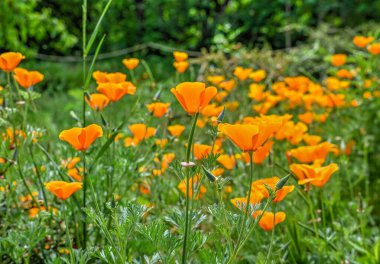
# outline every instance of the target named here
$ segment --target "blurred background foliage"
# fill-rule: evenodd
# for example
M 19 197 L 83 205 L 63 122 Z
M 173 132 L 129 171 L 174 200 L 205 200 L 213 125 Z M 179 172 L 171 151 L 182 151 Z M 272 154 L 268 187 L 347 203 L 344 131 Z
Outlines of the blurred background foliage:
M 101 35 L 106 34 L 107 38 L 103 51 L 112 51 L 147 42 L 163 43 L 184 49 L 199 50 L 204 47 L 209 49 L 216 48 L 220 50 L 228 51 L 231 43 L 242 43 L 248 47 L 258 47 L 269 46 L 274 49 L 279 49 L 294 46 L 309 40 L 310 32 L 326 23 L 332 28 L 343 29 L 380 21 L 380 1 L 366 0 L 275 0 L 270 2 L 249 0 L 114 0 L 102 26 Z M 80 41 L 82 13 L 81 5 L 83 0 L 0 0 L 0 51 L 9 50 L 18 50 L 27 54 L 40 53 L 63 55 L 74 55 L 80 53 L 81 45 Z M 88 0 L 89 19 L 88 30 L 92 30 L 107 0 Z

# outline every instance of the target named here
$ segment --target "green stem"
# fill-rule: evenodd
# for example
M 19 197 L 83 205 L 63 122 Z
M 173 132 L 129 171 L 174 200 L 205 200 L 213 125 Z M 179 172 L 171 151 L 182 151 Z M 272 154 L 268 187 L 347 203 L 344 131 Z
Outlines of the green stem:
M 189 167 L 187 174 L 186 172 L 186 198 L 185 225 L 185 229 L 183 245 L 182 264 L 186 264 L 187 250 L 187 245 L 189 226 L 189 198 L 190 200 L 189 193 L 189 188 L 190 174 L 191 172 Z M 199 112 L 198 114 L 197 112 L 193 119 L 192 127 L 189 135 L 186 154 L 186 162 L 189 163 L 190 159 L 191 152 L 193 139 L 197 120 L 199 116 Z
M 270 258 L 270 257 L 272 250 L 274 240 L 275 228 L 276 224 L 275 220 L 276 216 L 276 207 L 277 203 L 274 203 L 273 210 L 274 220 L 273 218 L 274 225 L 271 233 L 271 237 L 270 246 L 266 257 L 265 264 L 267 263 Z
M 246 226 L 246 223 L 250 207 L 250 201 L 252 188 L 253 174 L 253 152 L 249 152 L 250 160 L 250 177 L 249 190 L 247 198 L 245 212 L 244 211 L 243 221 L 241 225 L 241 228 L 239 232 L 238 237 L 236 244 L 236 248 L 238 248 L 240 243 L 241 237 L 242 239 L 243 232 Z M 237 255 L 237 252 L 236 253 Z
M 63 203 L 63 209 L 65 226 L 66 240 L 66 247 L 69 249 L 70 253 L 70 263 L 75 263 L 74 259 L 73 258 L 73 253 L 72 249 L 73 249 L 70 237 L 69 230 L 69 224 L 68 211 L 69 211 L 66 204 Z
M 83 175 L 83 208 L 82 210 L 86 208 L 87 203 L 86 194 L 87 189 L 87 185 L 88 179 L 87 181 L 86 166 L 86 155 L 84 150 L 82 153 L 82 157 Z M 86 248 L 87 236 L 87 229 L 86 225 L 87 215 L 84 211 L 83 218 L 82 228 L 83 230 L 83 247 Z

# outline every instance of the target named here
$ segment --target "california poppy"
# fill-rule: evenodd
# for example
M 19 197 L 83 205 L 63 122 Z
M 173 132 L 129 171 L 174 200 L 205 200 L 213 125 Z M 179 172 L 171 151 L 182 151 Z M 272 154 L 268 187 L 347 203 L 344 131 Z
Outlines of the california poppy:
M 238 197 L 240 198 L 235 198 L 231 199 L 231 203 L 237 208 L 240 210 L 245 211 L 247 207 L 247 197 Z M 261 192 L 257 192 L 250 196 L 250 206 L 253 210 L 255 206 L 259 205 L 264 197 Z
M 225 154 L 221 154 L 217 159 L 218 162 L 223 165 L 223 167 L 229 170 L 231 170 L 235 167 L 236 161 L 234 156 L 232 156 Z
M 29 71 L 25 69 L 21 68 L 18 68 L 14 69 L 14 74 L 15 72 L 14 78 L 20 86 L 21 86 L 26 89 L 27 89 L 42 81 L 44 79 L 44 75 L 37 71 Z
M 221 82 L 225 80 L 225 77 L 222 75 L 216 75 L 212 76 L 209 76 L 207 77 L 207 81 L 211 82 L 212 84 L 217 85 L 221 83 Z
M 375 44 L 370 44 L 372 45 L 368 46 L 368 50 L 371 54 L 375 55 L 379 55 L 380 53 L 380 43 L 373 43 Z
M 45 185 L 46 189 L 48 190 L 60 199 L 65 200 L 71 196 L 74 193 L 82 188 L 83 183 L 78 182 L 74 182 L 56 181 L 46 182 Z
M 148 110 L 156 117 L 160 118 L 166 114 L 169 108 L 170 104 L 171 103 L 154 102 L 156 103 L 152 103 L 148 105 L 147 106 Z
M 101 111 L 108 105 L 110 101 L 108 97 L 106 95 L 102 94 L 95 93 L 90 95 L 89 98 L 89 100 L 86 96 L 85 99 L 87 103 L 93 110 L 97 111 Z
M 208 145 L 202 144 L 194 144 L 193 147 L 193 151 L 194 157 L 198 160 L 200 160 L 207 157 L 211 152 L 212 148 L 213 147 Z
M 14 70 L 25 57 L 21 53 L 17 52 L 8 52 L 0 54 L 0 69 L 1 69 L 6 72 L 10 72 Z
M 224 81 L 223 82 L 219 84 L 219 87 L 229 92 L 230 91 L 235 87 L 236 83 L 234 79 L 230 79 L 232 80 Z
M 374 37 L 357 36 L 356 35 L 353 39 L 353 43 L 358 47 L 363 48 L 367 46 L 369 44 L 374 40 Z
M 124 59 L 122 62 L 125 66 L 127 69 L 132 70 L 136 68 L 139 64 L 139 59 L 135 58 L 131 58 L 127 59 Z
M 186 70 L 189 66 L 189 62 L 187 61 L 175 61 L 173 64 L 174 68 L 178 71 L 176 72 L 182 73 L 186 71 Z
M 175 61 L 179 62 L 186 61 L 188 58 L 188 54 L 185 52 L 178 51 L 174 51 L 173 54 Z
M 135 94 L 136 88 L 131 82 L 127 82 L 115 83 L 110 82 L 108 83 L 100 83 L 98 87 L 97 88 L 98 91 L 102 93 L 108 97 L 110 101 L 115 102 L 121 99 L 124 95 L 128 94 L 132 95 Z
M 339 168 L 337 164 L 333 163 L 327 166 L 321 167 L 317 165 L 297 164 L 292 164 L 291 163 L 290 168 L 298 179 L 298 184 L 300 185 L 307 184 L 311 184 L 318 187 L 323 187 L 329 179 L 333 173 L 337 171 Z
M 244 68 L 240 66 L 239 66 L 235 68 L 233 73 L 239 80 L 243 81 L 247 79 L 252 71 L 252 69 L 250 68 Z
M 249 74 L 249 78 L 250 78 L 256 82 L 260 82 L 266 78 L 266 74 L 265 70 L 260 69 L 260 70 L 255 71 Z
M 185 130 L 185 126 L 181 125 L 172 125 L 167 127 L 168 130 L 171 135 L 171 136 L 175 137 L 179 137 L 184 131 Z
M 244 152 L 255 151 L 263 145 L 282 125 L 282 120 L 281 122 L 279 118 L 278 121 L 274 121 L 257 120 L 252 124 L 234 124 L 236 125 L 228 124 L 221 124 L 217 127 L 219 131 L 224 134 Z
M 274 214 L 271 212 L 267 212 L 267 211 L 263 213 L 263 211 L 261 210 L 257 210 L 253 215 L 254 218 L 258 218 L 261 214 L 262 216 L 259 222 L 259 225 L 263 230 L 268 231 L 272 230 L 276 225 L 284 221 L 286 217 L 286 214 L 283 212 L 278 212 Z
M 198 174 L 189 179 L 189 198 L 192 199 L 198 200 L 200 198 L 206 193 L 207 189 L 202 185 L 199 186 L 200 182 L 200 177 Z M 183 180 L 179 183 L 178 188 L 186 197 L 187 192 L 186 181 L 186 180 Z M 199 187 L 199 192 L 196 194 L 196 193 Z M 195 193 L 196 195 L 194 198 Z
M 151 137 L 156 133 L 156 129 L 152 127 L 148 127 L 144 124 L 143 123 L 140 123 L 131 125 L 128 128 L 132 133 L 135 139 L 139 142 L 144 139 L 147 139 Z
M 96 81 L 98 84 L 103 83 L 120 83 L 125 82 L 127 78 L 126 74 L 118 72 L 112 73 L 103 72 L 99 71 L 95 71 L 92 76 Z
M 324 162 L 328 154 L 331 152 L 335 153 L 338 150 L 336 145 L 332 144 L 328 142 L 324 142 L 317 145 L 309 146 L 303 146 L 293 149 L 290 150 L 289 153 L 291 156 L 297 158 L 300 162 L 305 163 L 309 163 L 313 162 L 322 163 Z
M 269 187 L 271 189 L 276 192 L 275 199 L 274 197 L 273 202 L 279 202 L 283 200 L 287 194 L 293 191 L 295 187 L 293 185 L 285 186 L 284 186 L 280 189 L 276 191 L 276 185 L 280 180 L 281 179 L 275 176 L 274 177 L 257 180 L 253 182 L 252 183 L 252 193 L 259 192 L 263 195 L 263 197 L 267 198 L 271 195 L 270 194 L 267 188 Z
M 67 142 L 78 151 L 83 151 L 87 150 L 90 146 L 97 138 L 102 137 L 103 133 L 103 132 L 102 128 L 98 125 L 97 124 L 93 124 L 84 128 L 74 127 L 74 128 L 62 131 L 59 136 L 60 139 Z
M 184 82 L 176 86 L 176 88 L 172 88 L 171 91 L 175 96 L 185 111 L 190 114 L 194 114 L 200 111 L 207 105 L 208 105 L 212 98 L 216 95 L 217 91 L 216 87 L 206 87 L 204 83 L 198 82 Z
M 341 66 L 345 64 L 347 59 L 347 55 L 343 54 L 336 54 L 331 57 L 331 64 L 336 67 L 337 67 Z

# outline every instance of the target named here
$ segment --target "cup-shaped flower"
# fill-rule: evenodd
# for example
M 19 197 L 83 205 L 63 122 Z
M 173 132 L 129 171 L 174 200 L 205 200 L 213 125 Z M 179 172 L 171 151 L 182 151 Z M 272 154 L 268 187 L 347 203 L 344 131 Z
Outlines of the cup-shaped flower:
M 257 125 L 245 124 L 220 124 L 217 129 L 224 134 L 238 147 L 244 152 L 255 151 L 258 146 L 257 144 L 259 136 L 259 128 Z
M 180 62 L 175 61 L 173 64 L 174 68 L 176 69 L 178 73 L 182 73 L 186 71 L 186 70 L 189 66 L 189 62 L 187 61 L 178 61 Z
M 347 55 L 343 54 L 336 54 L 331 57 L 331 64 L 336 67 L 337 67 L 341 66 L 345 64 L 347 59 Z
M 297 164 L 292 164 L 290 165 L 290 169 L 295 175 L 298 179 L 298 184 L 300 185 L 309 184 L 309 183 L 317 187 L 323 187 L 327 182 L 333 173 L 337 171 L 339 168 L 337 164 L 333 163 L 327 166 L 321 167 L 317 165 Z
M 274 214 L 271 212 L 264 212 L 259 222 L 259 225 L 263 230 L 268 231 L 272 230 L 276 225 L 282 222 L 286 219 L 286 214 L 283 212 L 278 212 Z M 257 210 L 253 215 L 254 219 L 255 218 L 259 217 L 262 213 L 262 210 Z
M 44 79 L 44 75 L 37 71 L 29 71 L 25 69 L 21 68 L 18 68 L 14 69 L 14 74 L 15 72 L 14 78 L 20 86 L 21 86 L 26 89 L 27 89 L 42 81 Z
M 186 61 L 188 58 L 188 54 L 184 52 L 176 51 L 174 51 L 173 54 L 173 56 L 176 62 L 177 60 L 177 62 Z
M 139 59 L 135 58 L 131 58 L 127 59 L 124 59 L 122 62 L 125 66 L 127 69 L 132 70 L 136 68 L 139 64 Z
M 10 72 L 14 70 L 25 57 L 20 53 L 18 52 L 8 52 L 0 54 L 0 69 L 1 69 L 6 72 Z
M 179 137 L 184 131 L 185 130 L 185 126 L 181 125 L 170 125 L 172 126 L 168 126 L 168 128 L 167 128 L 171 136 L 175 137 Z
M 235 167 L 236 163 L 236 161 L 235 157 L 227 154 L 221 154 L 217 159 L 218 162 L 223 165 L 223 167 L 229 170 L 231 170 Z
M 97 89 L 98 91 L 102 93 L 108 97 L 110 101 L 115 102 L 121 99 L 124 95 L 128 94 L 132 95 L 136 92 L 136 87 L 130 82 L 113 83 L 109 82 L 111 83 L 100 83 Z
M 372 44 L 367 48 L 370 53 L 374 55 L 379 55 L 380 53 L 380 43 L 376 43 Z
M 82 188 L 83 183 L 77 182 L 54 181 L 53 181 L 45 183 L 46 190 L 47 189 L 48 190 L 61 200 L 65 200 L 71 196 L 74 193 Z
M 107 96 L 103 94 L 96 93 L 90 95 L 89 98 L 85 97 L 85 99 L 87 103 L 93 110 L 97 111 L 101 111 L 108 105 L 110 101 L 108 97 Z
M 192 199 L 198 200 L 200 198 L 206 193 L 207 189 L 202 185 L 200 185 L 200 175 L 196 174 L 198 175 L 196 175 L 189 179 L 189 198 Z M 177 186 L 180 191 L 186 196 L 187 191 L 186 184 L 186 180 L 182 180 Z
M 84 128 L 75 127 L 67 130 L 62 131 L 59 136 L 60 139 L 67 142 L 78 151 L 84 151 L 88 149 L 95 140 L 103 135 L 103 131 L 101 127 L 95 123 Z
M 353 38 L 353 42 L 357 47 L 364 48 L 374 40 L 374 37 L 357 36 L 356 36 Z
M 171 103 L 154 102 L 156 103 L 152 103 L 148 105 L 147 106 L 148 110 L 156 117 L 160 118 L 164 116 L 167 112 L 169 108 L 170 104 Z
M 121 83 L 126 81 L 127 77 L 124 73 L 117 72 L 113 73 L 102 72 L 100 71 L 95 71 L 92 76 L 96 81 L 98 84 L 103 83 Z
M 190 114 L 195 114 L 202 110 L 206 105 L 208 105 L 211 100 L 217 93 L 217 89 L 214 87 L 206 87 L 205 83 L 197 82 L 184 82 L 176 86 L 176 88 L 172 88 L 171 91 L 175 96 L 185 111 Z
M 156 129 L 153 127 L 147 127 L 145 124 L 141 123 L 137 123 L 139 124 L 135 124 L 131 125 L 128 127 L 137 143 L 144 139 L 147 139 L 151 137 L 156 133 Z

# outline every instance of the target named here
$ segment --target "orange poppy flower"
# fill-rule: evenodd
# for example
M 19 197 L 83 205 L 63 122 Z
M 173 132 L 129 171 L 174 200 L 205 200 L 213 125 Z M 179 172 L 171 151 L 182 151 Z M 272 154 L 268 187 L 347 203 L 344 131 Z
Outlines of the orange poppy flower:
M 74 128 L 62 131 L 59 136 L 60 139 L 67 142 L 78 151 L 83 151 L 87 150 L 90 146 L 97 138 L 102 137 L 103 133 L 103 132 L 102 128 L 98 125 L 97 124 L 93 124 L 84 128 L 74 127 Z
M 347 59 L 347 55 L 343 54 L 334 54 L 336 55 L 332 55 L 331 60 L 331 64 L 336 67 L 337 67 L 341 66 L 345 64 Z
M 356 35 L 353 39 L 353 43 L 358 47 L 363 48 L 367 46 L 369 44 L 374 40 L 374 37 L 357 36 Z
M 120 73 L 121 72 L 112 73 L 108 73 L 99 71 L 95 71 L 92 76 L 96 80 L 97 84 L 106 83 L 120 83 L 125 82 L 127 78 L 126 74 Z
M 175 61 L 173 64 L 174 68 L 178 71 L 176 72 L 182 73 L 186 71 L 186 70 L 189 66 L 189 62 L 187 61 Z
M 322 139 L 321 137 L 317 135 L 312 135 L 306 134 L 303 136 L 303 140 L 307 145 L 311 146 L 316 145 L 320 143 Z
M 250 78 L 256 82 L 260 82 L 266 78 L 266 71 L 261 69 L 262 70 L 258 70 L 253 72 L 249 74 L 249 78 Z
M 217 168 L 211 171 L 211 172 L 214 176 L 218 177 L 222 175 L 224 173 L 224 169 L 222 168 Z
M 150 187 L 151 186 L 144 182 L 140 184 L 139 189 L 140 192 L 145 195 L 149 195 L 151 192 Z
M 155 135 L 156 131 L 156 129 L 152 127 L 148 127 L 144 124 L 142 123 L 138 123 L 140 124 L 135 124 L 131 125 L 128 127 L 131 132 L 136 140 L 139 142 L 144 139 L 147 139 Z
M 131 58 L 127 59 L 124 59 L 122 62 L 125 66 L 127 69 L 132 70 L 136 68 L 139 64 L 139 59 L 135 58 Z
M 337 71 L 336 75 L 340 78 L 345 79 L 350 79 L 350 80 L 354 78 L 354 72 L 352 72 L 346 69 L 339 69 L 341 70 Z
M 173 126 L 168 126 L 168 130 L 171 135 L 171 136 L 175 137 L 179 137 L 184 131 L 185 130 L 185 126 L 181 125 L 171 125 Z
M 212 98 L 216 95 L 217 91 L 216 87 L 206 87 L 204 83 L 198 82 L 184 82 L 176 86 L 176 88 L 172 88 L 171 91 L 175 96 L 185 111 L 190 114 L 194 114 L 199 112 L 206 106 L 208 105 Z
M 221 102 L 227 97 L 228 93 L 225 91 L 222 91 L 218 92 L 215 96 L 215 101 L 220 102 Z
M 286 219 L 286 215 L 283 211 L 282 213 L 281 211 L 274 214 L 271 212 L 266 212 L 268 211 L 264 212 L 259 222 L 259 225 L 263 230 L 268 231 L 272 230 L 276 225 L 282 222 Z M 253 215 L 254 219 L 255 218 L 259 217 L 262 213 L 262 210 L 257 210 Z
M 262 91 L 266 88 L 265 87 L 264 85 L 261 85 L 254 83 L 249 86 L 249 90 L 248 97 L 256 101 L 260 101 L 264 99 L 267 94 Z
M 174 51 L 173 54 L 175 61 L 178 62 L 186 61 L 188 58 L 188 54 L 186 52 Z
M 282 125 L 282 121 L 279 119 L 275 121 L 263 120 L 258 120 L 253 123 L 255 124 L 237 124 L 233 125 L 229 124 L 219 124 L 218 129 L 220 132 L 224 134 L 244 152 L 255 151 L 263 145 Z
M 196 175 L 189 179 L 189 198 L 192 199 L 198 200 L 200 198 L 205 194 L 207 190 L 203 185 L 199 186 L 200 176 L 199 174 Z M 187 191 L 186 186 L 186 179 L 180 182 L 178 186 L 178 189 L 186 196 Z M 199 191 L 195 197 L 194 196 L 195 193 L 198 189 L 199 187 Z
M 219 115 L 223 110 L 223 106 L 216 106 L 216 104 L 208 104 L 210 105 L 206 105 L 201 111 L 201 114 L 204 116 L 211 117 L 215 116 L 214 117 L 220 116 Z
M 300 185 L 309 184 L 309 183 L 317 187 L 323 187 L 329 179 L 333 173 L 337 171 L 339 168 L 337 164 L 333 163 L 327 166 L 321 167 L 313 165 L 301 164 L 292 164 L 290 165 L 290 169 L 295 175 L 298 179 L 298 184 Z
M 207 158 L 210 153 L 211 153 L 212 148 L 213 147 L 208 145 L 202 144 L 197 144 L 197 143 L 193 145 L 193 151 L 194 157 L 198 160 L 200 160 L 204 158 Z
M 26 89 L 27 89 L 42 81 L 44 79 L 44 75 L 37 71 L 29 71 L 25 69 L 21 68 L 18 68 L 14 69 L 14 74 L 15 72 L 14 78 L 20 86 L 21 86 Z
M 110 101 L 108 97 L 106 95 L 102 94 L 95 93 L 90 95 L 90 99 L 87 98 L 87 96 L 85 96 L 85 100 L 90 107 L 95 111 L 101 111 L 108 105 Z
M 71 196 L 72 194 L 81 189 L 82 189 L 82 183 L 78 182 L 72 182 L 56 181 L 46 182 L 45 185 L 46 189 L 48 190 L 60 199 L 65 200 Z
M 236 83 L 234 79 L 230 79 L 232 80 L 225 81 L 219 84 L 219 87 L 229 92 L 230 91 L 235 87 Z
M 314 114 L 311 112 L 307 112 L 303 114 L 299 114 L 298 117 L 303 123 L 307 124 L 311 124 L 314 118 Z
M 338 151 L 337 146 L 328 142 L 324 142 L 317 145 L 311 146 L 303 146 L 293 149 L 290 150 L 289 153 L 291 156 L 297 158 L 300 162 L 304 163 L 319 162 L 323 163 L 330 152 L 334 153 Z
M 0 54 L 0 69 L 1 69 L 6 72 L 10 72 L 14 70 L 23 59 L 25 59 L 25 56 L 18 52 L 8 52 Z
M 62 167 L 69 169 L 70 169 L 74 168 L 76 164 L 80 162 L 81 158 L 79 157 L 72 157 L 74 158 L 70 158 L 66 160 L 63 160 L 61 163 Z
M 267 141 L 263 146 L 258 149 L 257 150 L 253 155 L 253 163 L 256 164 L 262 164 L 266 157 L 268 157 L 269 154 L 272 146 L 273 145 L 273 141 Z
M 235 167 L 236 163 L 235 157 L 225 154 L 221 154 L 217 159 L 218 162 L 223 165 L 225 169 L 231 170 Z
M 231 199 L 231 203 L 238 209 L 244 211 L 246 210 L 247 202 L 247 197 L 238 197 L 240 198 L 235 198 Z M 255 208 L 255 206 L 259 205 L 264 197 L 261 192 L 258 192 L 251 195 L 250 200 L 250 207 Z
M 98 91 L 102 93 L 108 97 L 110 101 L 115 102 L 121 99 L 124 95 L 128 94 L 131 95 L 135 94 L 136 88 L 131 82 L 126 82 L 116 83 L 110 82 L 108 83 L 100 83 L 97 89 Z
M 76 168 L 72 168 L 67 171 L 67 174 L 72 178 L 77 181 L 81 181 L 82 180 L 82 176 L 81 176 L 80 172 L 83 172 L 83 168 L 78 169 Z
M 156 103 L 154 103 L 147 105 L 148 110 L 156 117 L 160 118 L 166 114 L 169 108 L 170 104 L 171 103 L 154 102 Z
M 211 82 L 212 84 L 217 85 L 221 83 L 221 82 L 225 80 L 225 77 L 221 75 L 217 75 L 213 76 L 209 76 L 207 77 L 207 81 Z
M 252 69 L 250 68 L 244 68 L 240 66 L 239 66 L 235 68 L 233 73 L 239 80 L 243 81 L 247 79 L 252 71 Z
M 170 163 L 174 160 L 175 156 L 175 154 L 173 153 L 166 153 L 168 154 L 164 154 L 161 161 L 161 167 L 164 172 L 167 168 L 168 168 Z
M 252 183 L 252 193 L 259 192 L 263 195 L 264 198 L 269 198 L 270 194 L 267 188 L 268 187 L 274 191 L 276 190 L 276 185 L 280 180 L 281 179 L 275 176 L 274 177 L 257 180 L 253 182 Z M 292 185 L 288 185 L 290 186 L 283 186 L 281 189 L 277 190 L 276 195 L 273 201 L 274 202 L 279 202 L 283 200 L 286 196 L 288 194 L 293 191 L 295 187 Z
M 379 55 L 380 53 L 380 43 L 375 43 L 373 44 L 369 46 L 368 45 L 368 50 L 371 54 L 375 55 Z

